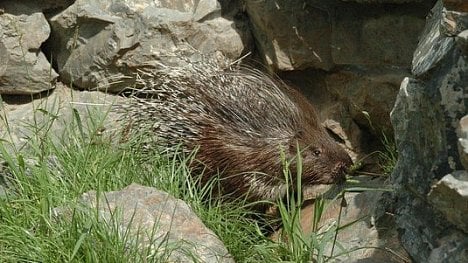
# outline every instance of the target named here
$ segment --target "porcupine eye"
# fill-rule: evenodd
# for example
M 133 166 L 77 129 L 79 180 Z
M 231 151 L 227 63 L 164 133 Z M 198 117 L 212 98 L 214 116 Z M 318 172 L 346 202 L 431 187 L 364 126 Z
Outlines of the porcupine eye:
M 313 153 L 316 157 L 320 156 L 321 152 L 321 150 L 319 149 L 315 149 L 312 151 Z

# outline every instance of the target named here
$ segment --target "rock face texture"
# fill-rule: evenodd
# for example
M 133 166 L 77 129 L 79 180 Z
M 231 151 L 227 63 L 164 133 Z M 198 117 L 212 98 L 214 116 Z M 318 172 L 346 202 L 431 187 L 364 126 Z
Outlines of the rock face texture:
M 196 60 L 200 54 L 218 54 L 234 59 L 238 58 L 249 44 L 249 35 L 245 29 L 239 29 L 233 18 L 229 19 L 224 18 L 221 9 L 221 4 L 214 0 L 190 1 L 134 1 L 79 0 L 62 12 L 52 17 L 50 21 L 53 32 L 50 40 L 51 50 L 54 50 L 57 67 L 63 81 L 82 89 L 96 89 L 108 91 L 118 91 L 123 87 L 132 85 L 132 75 L 136 73 L 139 68 L 183 64 L 185 60 Z
M 468 67 L 466 50 L 456 43 L 457 36 L 468 28 L 468 13 L 445 9 L 440 0 L 433 9 L 414 55 L 412 72 L 415 77 L 407 78 L 402 82 L 395 106 L 391 114 L 392 123 L 394 127 L 399 157 L 398 163 L 391 177 L 392 181 L 396 188 L 396 203 L 397 223 L 403 244 L 411 256 L 418 262 L 464 262 L 468 260 L 467 232 L 463 232 L 463 225 L 454 224 L 455 217 L 438 211 L 443 202 L 437 197 L 444 185 L 452 185 L 445 178 L 433 189 L 431 206 L 427 195 L 436 181 L 455 170 L 463 169 L 457 147 L 456 129 L 460 120 L 468 111 Z M 462 203 L 466 201 L 466 194 L 463 200 L 457 200 Z M 458 178 L 462 183 L 465 179 Z
M 295 0 L 265 1 L 247 0 L 246 9 L 253 27 L 253 33 L 266 63 L 279 70 L 295 70 L 313 67 L 327 70 L 336 65 L 382 65 L 407 66 L 411 59 L 412 52 L 417 43 L 417 36 L 424 23 L 422 18 L 425 14 L 423 6 L 408 5 L 403 8 L 397 5 L 378 5 L 367 7 L 364 13 L 362 5 L 350 2 L 336 1 L 303 1 Z M 380 1 L 389 3 L 390 1 Z

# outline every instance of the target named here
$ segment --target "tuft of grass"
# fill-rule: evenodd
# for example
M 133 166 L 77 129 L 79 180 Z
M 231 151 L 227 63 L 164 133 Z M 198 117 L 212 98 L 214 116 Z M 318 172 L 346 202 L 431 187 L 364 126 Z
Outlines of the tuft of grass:
M 394 140 L 390 138 L 384 134 L 382 134 L 382 143 L 384 147 L 384 150 L 379 152 L 379 154 L 380 166 L 385 175 L 390 175 L 394 169 L 397 163 L 398 159 L 398 151 Z
M 380 176 L 389 176 L 395 168 L 398 158 L 398 151 L 394 139 L 386 134 L 385 131 L 377 131 L 372 122 L 370 114 L 366 111 L 362 111 L 362 113 L 367 120 L 370 128 L 375 134 L 380 133 L 381 135 L 380 142 L 382 147 L 381 150 L 377 150 L 370 153 L 366 155 L 355 161 L 348 171 L 349 175 L 357 175 Z M 364 165 L 365 160 L 369 158 L 376 158 L 379 171 L 376 173 L 361 171 L 361 169 Z

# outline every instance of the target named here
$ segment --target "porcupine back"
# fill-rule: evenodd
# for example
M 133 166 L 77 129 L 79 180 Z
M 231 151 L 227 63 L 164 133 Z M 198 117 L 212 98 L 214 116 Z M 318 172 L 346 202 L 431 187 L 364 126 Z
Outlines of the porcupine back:
M 158 146 L 171 147 L 181 144 L 187 153 L 197 148 L 195 160 L 190 164 L 194 171 L 203 171 L 203 182 L 207 182 L 214 176 L 220 174 L 222 193 L 237 196 L 247 195 L 249 200 L 274 200 L 284 195 L 286 191 L 281 155 L 282 150 L 287 159 L 292 160 L 291 169 L 295 180 L 295 157 L 298 145 L 302 154 L 302 185 L 325 183 L 335 183 L 343 178 L 345 170 L 352 162 L 347 153 L 332 139 L 321 125 L 313 106 L 298 92 L 262 72 L 249 68 L 222 70 L 212 62 L 191 63 L 186 67 L 167 67 L 162 69 L 140 72 L 137 79 L 137 90 L 128 106 L 128 115 L 133 130 L 148 130 L 159 139 Z

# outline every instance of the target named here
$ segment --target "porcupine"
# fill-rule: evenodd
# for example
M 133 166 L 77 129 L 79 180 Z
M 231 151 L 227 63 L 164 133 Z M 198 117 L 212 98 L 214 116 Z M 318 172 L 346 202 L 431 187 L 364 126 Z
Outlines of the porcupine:
M 189 63 L 187 67 L 165 67 L 155 70 L 146 70 L 139 72 L 131 101 L 127 105 L 127 117 L 131 122 L 130 129 L 139 131 L 149 129 L 151 134 L 160 139 L 158 146 L 171 147 L 181 144 L 186 153 L 196 149 L 196 158 L 190 165 L 193 171 L 203 171 L 202 184 L 216 176 L 220 176 L 221 193 L 237 197 L 246 197 L 249 201 L 268 200 L 275 200 L 284 196 L 287 190 L 286 180 L 283 169 L 282 151 L 287 160 L 291 160 L 290 169 L 292 173 L 292 179 L 296 179 L 296 155 L 299 147 L 302 158 L 302 185 L 337 183 L 344 178 L 345 170 L 353 163 L 344 149 L 331 138 L 320 123 L 315 109 L 304 96 L 283 82 L 260 71 L 246 67 L 222 69 L 213 62 Z M 295 185 L 293 180 L 289 185 Z

